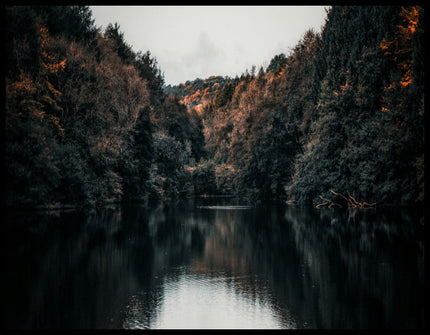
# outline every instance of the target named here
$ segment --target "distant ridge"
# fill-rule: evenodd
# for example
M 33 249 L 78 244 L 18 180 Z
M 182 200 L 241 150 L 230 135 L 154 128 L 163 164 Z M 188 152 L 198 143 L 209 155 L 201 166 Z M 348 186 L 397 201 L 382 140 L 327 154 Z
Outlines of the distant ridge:
M 211 77 L 204 79 L 197 78 L 197 79 L 176 85 L 172 86 L 168 85 L 164 87 L 164 92 L 167 94 L 174 95 L 178 96 L 180 101 L 189 109 L 203 104 L 212 100 L 215 96 L 218 91 L 223 88 L 224 84 L 230 79 L 229 77 L 215 76 L 211 76 Z

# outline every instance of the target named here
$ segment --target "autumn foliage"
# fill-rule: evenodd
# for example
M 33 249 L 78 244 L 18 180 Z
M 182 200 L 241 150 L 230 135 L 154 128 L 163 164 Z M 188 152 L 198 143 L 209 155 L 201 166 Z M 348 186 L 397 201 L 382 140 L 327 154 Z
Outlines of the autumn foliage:
M 423 8 L 414 6 L 354 6 L 335 6 L 328 11 L 326 24 L 321 32 L 308 31 L 288 55 L 275 55 L 266 69 L 246 71 L 239 77 L 228 79 L 203 108 L 204 131 L 210 162 L 216 166 L 231 166 L 229 170 L 215 169 L 216 177 L 227 178 L 233 187 L 228 190 L 217 184 L 217 191 L 222 194 L 229 193 L 239 194 L 255 199 L 284 199 L 291 203 L 313 202 L 317 206 L 334 204 L 336 195 L 331 192 L 335 188 L 338 194 L 352 193 L 351 206 L 366 207 L 366 203 L 374 205 L 402 205 L 421 204 L 424 198 L 424 72 Z M 187 95 L 179 90 L 182 101 L 194 101 L 196 94 L 191 92 Z
M 423 205 L 424 198 L 424 8 L 417 6 L 334 6 L 328 10 L 326 22 L 321 32 L 307 31 L 288 54 L 274 55 L 266 69 L 253 67 L 235 78 L 215 76 L 205 79 L 197 79 L 175 86 L 165 86 L 161 69 L 149 51 L 134 53 L 117 24 L 110 24 L 103 32 L 96 28 L 88 6 L 6 6 L 5 56 L 6 203 L 11 206 L 33 206 L 95 205 L 110 202 L 168 199 L 203 194 L 241 195 L 251 200 L 276 199 L 293 203 L 311 203 L 319 207 L 336 207 L 340 200 L 347 207 L 371 207 L 385 205 Z
M 109 25 L 103 33 L 95 29 L 91 20 L 87 20 L 89 11 L 88 7 L 59 7 L 28 6 L 28 7 L 7 7 L 7 43 L 8 63 L 6 78 L 6 201 L 8 205 L 37 207 L 73 205 L 85 205 L 92 206 L 108 202 L 129 201 L 146 201 L 150 198 L 176 197 L 183 188 L 184 167 L 191 159 L 198 160 L 202 150 L 199 146 L 199 124 L 176 100 L 166 99 L 162 89 L 163 81 L 156 62 L 149 52 L 134 54 L 124 40 L 118 25 Z M 81 22 L 81 26 L 64 26 L 56 17 L 71 18 L 75 22 Z M 172 162 L 181 165 L 167 173 Z M 26 28 L 20 25 L 21 21 L 27 21 Z

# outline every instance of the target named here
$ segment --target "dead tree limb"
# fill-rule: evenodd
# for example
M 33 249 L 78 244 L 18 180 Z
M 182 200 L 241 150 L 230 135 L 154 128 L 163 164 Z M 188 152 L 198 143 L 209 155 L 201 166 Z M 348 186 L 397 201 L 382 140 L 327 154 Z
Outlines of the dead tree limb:
M 362 208 L 360 209 L 368 208 L 372 208 L 376 207 L 376 203 L 360 202 L 356 200 L 355 195 L 354 197 L 355 193 L 354 191 L 352 196 L 347 190 L 348 196 L 348 197 L 340 193 L 333 191 L 335 190 L 330 190 L 331 193 L 345 201 L 345 205 L 349 208 Z M 334 206 L 344 207 L 336 201 L 328 199 L 320 195 L 319 197 L 325 202 L 316 205 L 316 208 L 321 208 L 319 207 L 328 206 L 330 209 Z
M 318 208 L 319 208 L 323 206 L 328 205 L 329 208 L 333 208 L 331 207 L 336 206 L 342 207 L 341 205 L 329 199 L 327 199 L 323 197 L 320 195 L 319 197 L 326 202 L 320 204 L 315 207 Z

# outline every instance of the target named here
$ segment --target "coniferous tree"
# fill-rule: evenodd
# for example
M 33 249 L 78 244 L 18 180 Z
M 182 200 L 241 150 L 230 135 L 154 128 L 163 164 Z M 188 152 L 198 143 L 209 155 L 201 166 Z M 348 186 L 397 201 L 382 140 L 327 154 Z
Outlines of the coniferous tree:
M 350 7 L 344 6 L 331 9 L 322 35 L 322 45 L 316 60 L 318 65 L 323 65 L 315 77 L 314 92 L 318 92 L 316 101 L 317 113 L 312 125 L 309 140 L 302 155 L 298 159 L 294 181 L 291 187 L 292 193 L 298 199 L 318 200 L 317 195 L 327 196 L 331 189 L 353 192 L 359 197 L 372 201 L 388 204 L 404 204 L 411 203 L 417 188 L 415 180 L 419 174 L 414 162 L 420 162 L 419 156 L 422 151 L 407 145 L 414 143 L 419 146 L 424 142 L 416 138 L 412 139 L 408 124 L 413 120 L 409 88 L 414 87 L 410 70 L 412 65 L 410 41 L 415 34 L 420 9 L 396 7 Z M 423 119 L 417 116 L 415 125 L 420 130 Z M 396 55 L 394 63 L 390 61 L 390 54 Z
M 124 37 L 124 33 L 120 32 L 120 27 L 116 22 L 113 26 L 110 22 L 106 28 L 104 35 L 105 38 L 113 43 L 113 49 L 118 55 L 125 64 L 131 64 L 133 61 L 135 56 L 132 50 L 130 45 L 127 44 Z
M 169 198 L 191 193 L 193 180 L 197 192 L 237 193 L 257 198 L 290 198 L 299 201 L 318 201 L 320 196 L 329 197 L 332 189 L 342 193 L 351 192 L 359 199 L 377 203 L 399 205 L 422 204 L 424 195 L 424 9 L 418 6 L 335 6 L 328 10 L 326 22 L 320 34 L 309 30 L 289 53 L 274 56 L 266 70 L 253 67 L 235 78 L 213 77 L 193 80 L 174 87 L 164 87 L 164 75 L 149 51 L 134 53 L 117 24 L 108 26 L 103 34 L 96 29 L 88 6 L 12 6 L 6 8 L 5 120 L 6 124 L 6 197 L 8 204 L 47 205 L 58 203 L 95 204 L 99 202 L 154 198 Z

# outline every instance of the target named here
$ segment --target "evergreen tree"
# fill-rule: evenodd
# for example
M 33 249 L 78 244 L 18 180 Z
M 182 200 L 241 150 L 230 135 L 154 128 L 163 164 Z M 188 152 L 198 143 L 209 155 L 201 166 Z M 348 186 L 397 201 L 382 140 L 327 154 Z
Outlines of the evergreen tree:
M 125 64 L 130 64 L 134 61 L 135 56 L 131 48 L 131 46 L 126 43 L 123 33 L 119 31 L 120 26 L 116 22 L 113 26 L 110 22 L 106 28 L 104 33 L 104 37 L 108 40 L 112 41 L 113 45 L 113 49 L 118 55 Z
M 141 78 L 146 80 L 151 94 L 151 104 L 159 108 L 163 103 L 165 98 L 165 94 L 163 90 L 164 81 L 164 77 L 161 70 L 158 66 L 156 58 L 153 58 L 150 51 L 144 52 L 146 53 L 138 52 L 138 53 L 134 63 L 135 68 L 137 69 L 139 74 Z

